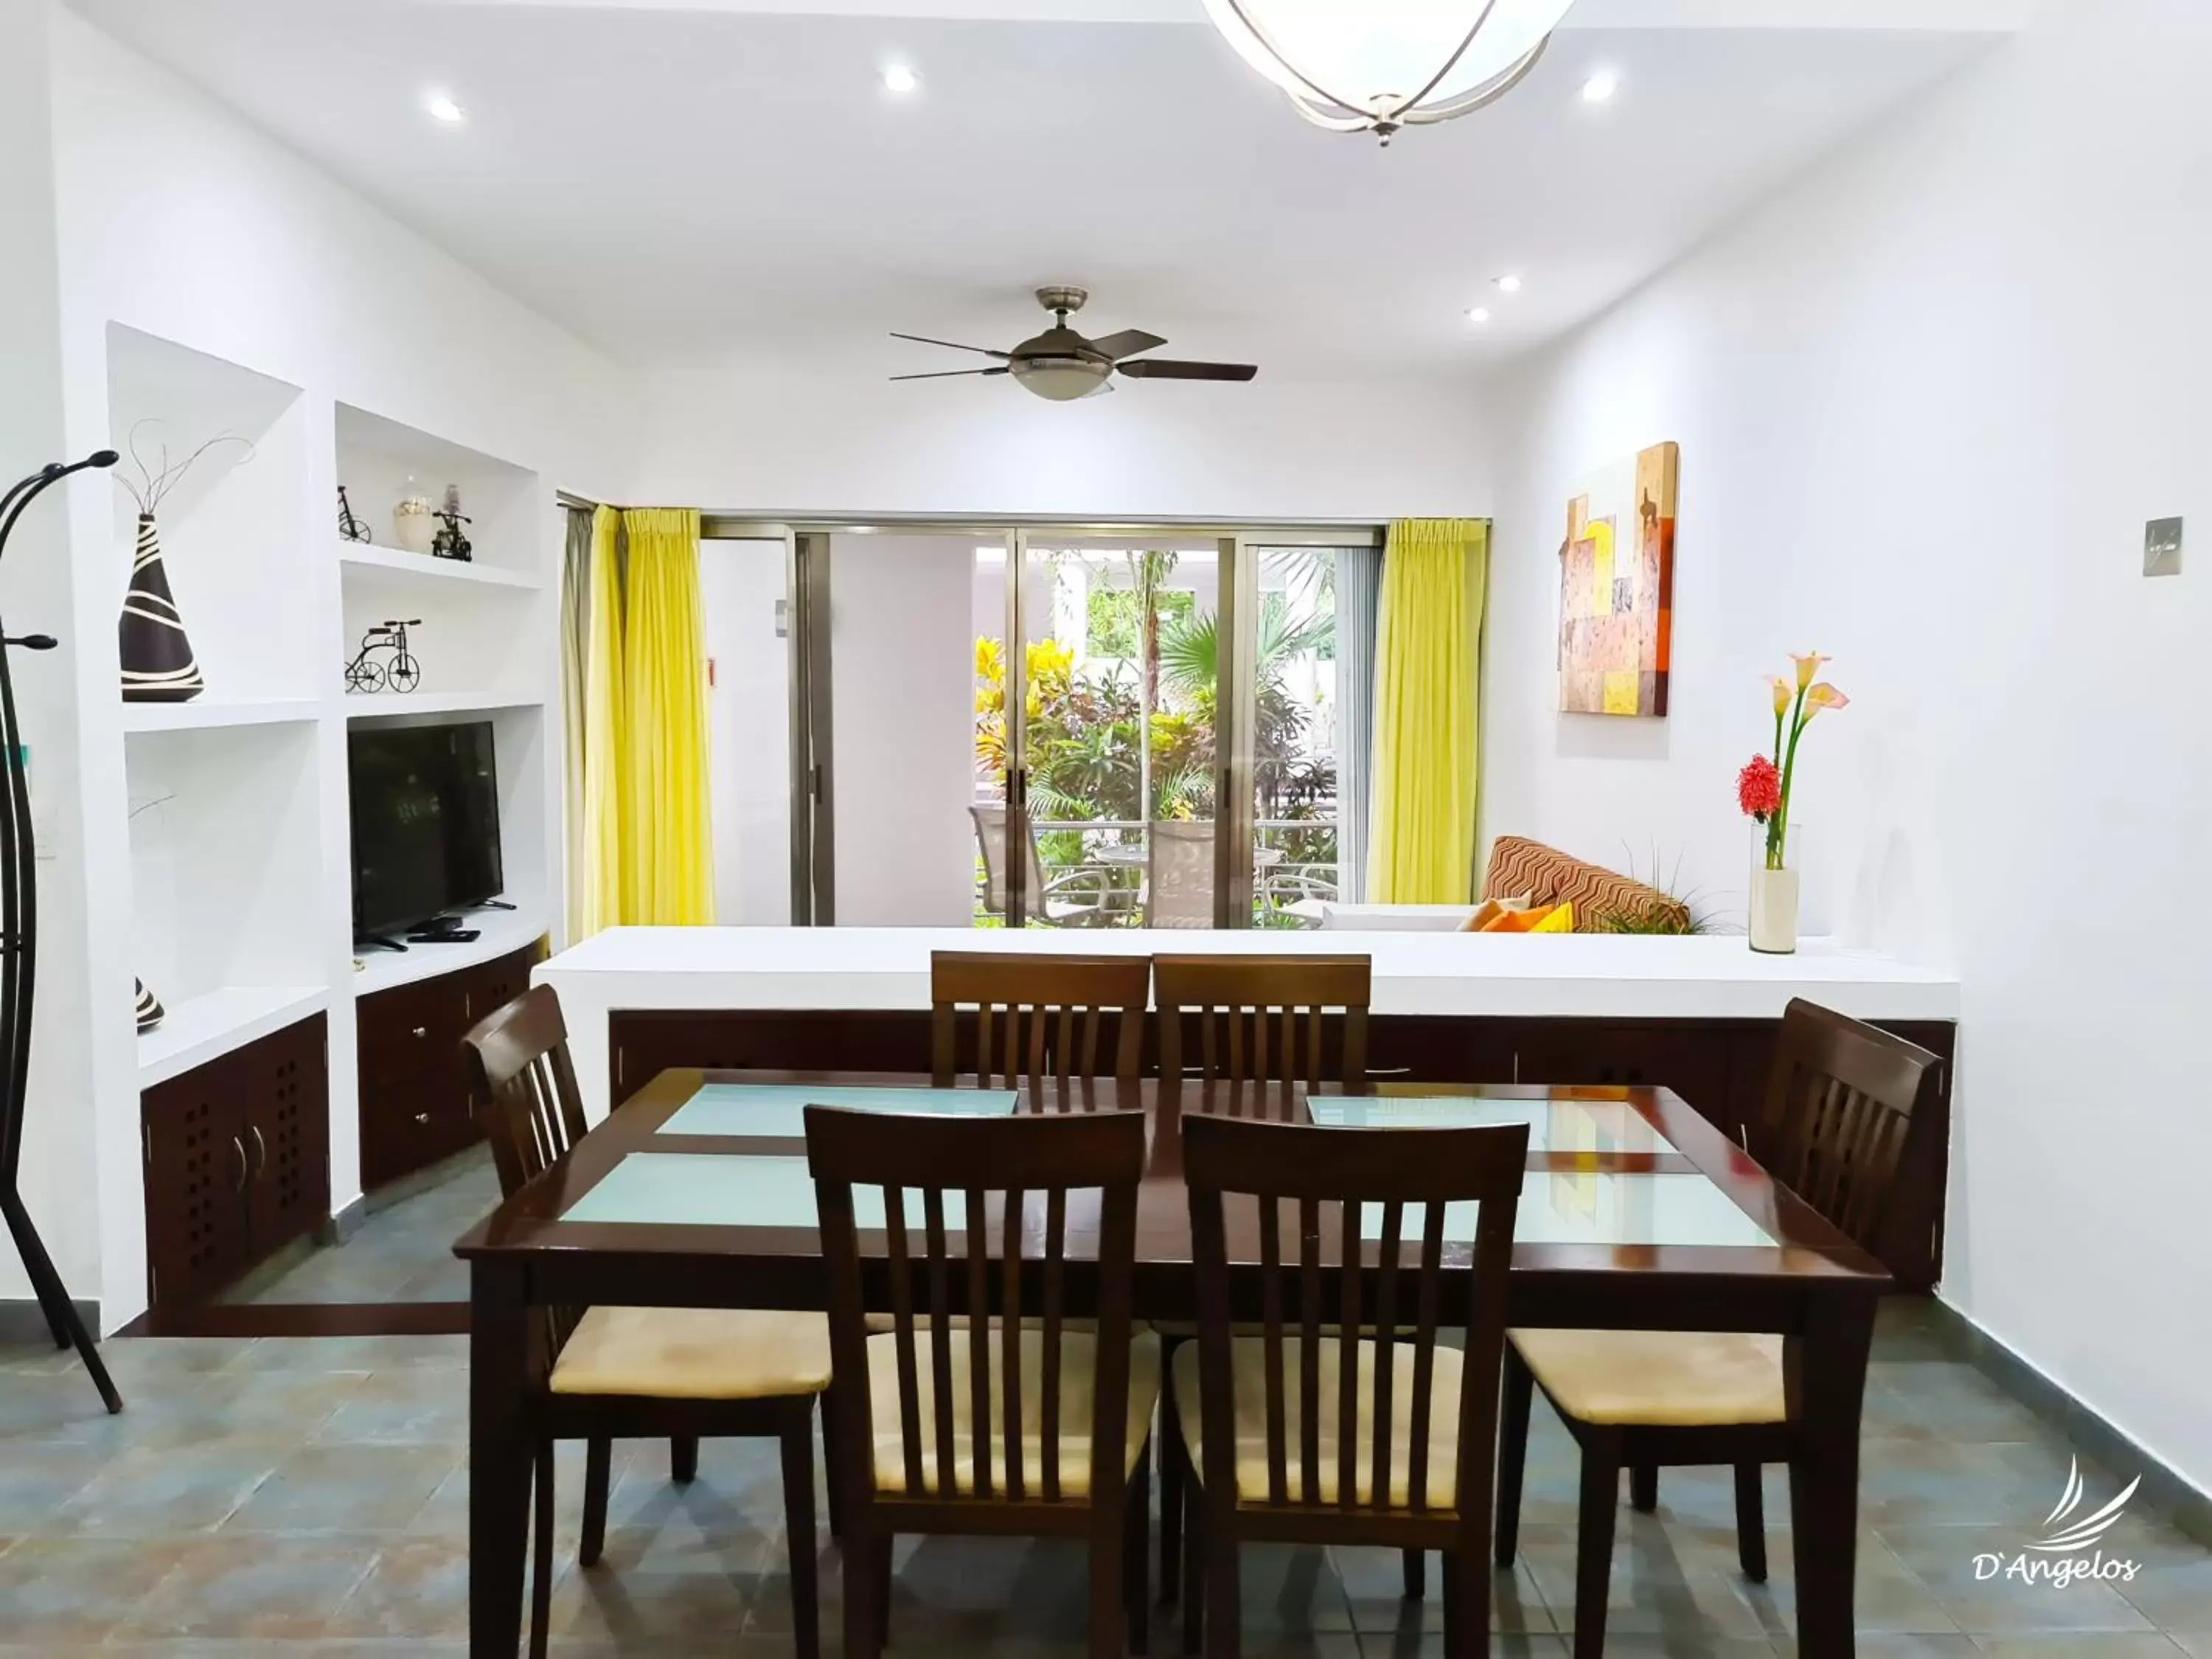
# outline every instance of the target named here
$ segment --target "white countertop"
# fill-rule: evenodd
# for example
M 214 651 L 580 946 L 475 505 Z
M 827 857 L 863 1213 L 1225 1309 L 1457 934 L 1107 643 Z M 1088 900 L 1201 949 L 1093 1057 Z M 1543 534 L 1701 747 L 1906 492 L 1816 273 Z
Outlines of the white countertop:
M 1815 940 L 1789 957 L 1753 954 L 1742 937 L 1512 936 L 1411 933 L 1134 930 L 981 930 L 910 928 L 611 928 L 541 964 L 537 977 L 609 1008 L 927 1009 L 931 952 L 942 950 L 1085 954 L 1367 954 L 1373 958 L 1375 1014 L 1593 1018 L 1778 1018 L 1791 997 L 1806 996 L 1859 1018 L 1955 1019 L 1959 988 L 1952 975 Z
M 1756 955 L 1741 936 L 1680 938 L 1334 932 L 894 928 L 612 928 L 539 964 L 533 977 L 560 993 L 580 1083 L 593 1115 L 605 1109 L 607 1013 L 617 1009 L 927 1010 L 930 953 L 941 950 L 1095 954 L 1368 954 L 1374 962 L 1373 1012 L 1378 1015 L 1613 1018 L 1778 1018 L 1790 999 L 1801 996 L 1856 1018 L 1876 1020 L 1955 1020 L 1960 991 L 1954 975 L 1814 939 L 1788 957 Z

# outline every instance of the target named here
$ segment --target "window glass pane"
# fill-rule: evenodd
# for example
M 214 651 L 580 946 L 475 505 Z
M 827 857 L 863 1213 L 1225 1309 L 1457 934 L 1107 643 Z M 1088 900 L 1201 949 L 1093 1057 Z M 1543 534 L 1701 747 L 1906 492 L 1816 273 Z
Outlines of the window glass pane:
M 1323 905 L 1344 893 L 1340 826 L 1340 702 L 1338 681 L 1339 554 L 1328 547 L 1261 548 L 1257 556 L 1259 606 L 1252 683 L 1254 750 L 1254 925 L 1272 927 L 1316 927 Z
M 1212 905 L 1214 617 L 1219 576 L 1216 548 L 1091 543 L 1030 549 L 1024 578 L 1030 877 L 1030 924 L 1053 927 L 1211 926 Z M 1004 925 L 1004 882 L 988 868 L 1005 850 L 1005 594 L 1003 565 L 978 552 L 975 608 L 975 792 L 980 829 L 976 924 Z

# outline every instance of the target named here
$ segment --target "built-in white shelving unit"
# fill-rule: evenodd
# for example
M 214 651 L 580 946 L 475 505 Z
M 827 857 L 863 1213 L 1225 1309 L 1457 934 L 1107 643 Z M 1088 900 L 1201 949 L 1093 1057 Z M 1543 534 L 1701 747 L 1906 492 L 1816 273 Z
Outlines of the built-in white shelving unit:
M 326 986 L 302 987 L 223 987 L 167 1006 L 166 1017 L 160 1026 L 138 1036 L 138 1087 L 146 1089 L 330 1006 L 331 997 Z
M 150 1088 L 319 1012 L 329 1016 L 331 1204 L 343 1208 L 359 1194 L 356 999 L 493 960 L 534 944 L 556 925 L 559 719 L 547 716 L 556 677 L 560 528 L 550 486 L 531 467 L 343 400 L 342 389 L 305 387 L 183 344 L 113 324 L 106 331 L 109 426 L 116 448 L 174 459 L 221 433 L 248 440 L 210 450 L 163 505 L 158 521 L 166 570 L 208 690 L 185 703 L 112 703 L 85 717 L 116 734 L 125 785 L 127 824 L 91 839 L 102 851 L 89 879 L 127 884 L 130 967 L 165 1005 L 163 1022 L 137 1038 L 137 1086 Z M 349 739 L 365 723 L 437 723 L 486 720 L 493 729 L 506 898 L 518 908 L 472 915 L 477 941 L 356 955 L 352 931 Z M 411 693 L 347 694 L 342 672 L 365 631 L 388 618 L 406 619 L 422 680 Z M 474 549 L 469 562 L 441 560 L 393 547 L 393 503 L 408 492 L 440 504 L 455 485 Z M 136 507 L 116 490 L 112 616 L 127 580 Z M 351 543 L 337 535 L 338 484 L 374 539 Z M 95 1016 L 127 1021 L 128 1003 Z

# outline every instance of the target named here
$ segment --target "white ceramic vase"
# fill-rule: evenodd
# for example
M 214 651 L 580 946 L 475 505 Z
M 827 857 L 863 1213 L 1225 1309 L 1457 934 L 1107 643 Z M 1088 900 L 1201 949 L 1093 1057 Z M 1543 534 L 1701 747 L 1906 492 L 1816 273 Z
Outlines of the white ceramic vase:
M 1797 950 L 1800 894 L 1799 872 L 1794 868 L 1770 869 L 1762 861 L 1752 870 L 1749 901 L 1749 935 L 1751 950 L 1765 954 L 1792 954 Z

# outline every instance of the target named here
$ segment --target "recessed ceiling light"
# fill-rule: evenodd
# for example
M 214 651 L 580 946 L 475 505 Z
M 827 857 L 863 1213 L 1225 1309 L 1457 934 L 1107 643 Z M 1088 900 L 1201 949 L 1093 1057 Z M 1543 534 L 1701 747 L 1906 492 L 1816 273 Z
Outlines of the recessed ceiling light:
M 1601 70 L 1592 74 L 1583 83 L 1581 95 L 1585 103 L 1601 104 L 1612 100 L 1619 89 L 1619 76 L 1611 70 Z
M 465 111 L 450 95 L 443 92 L 434 91 L 424 95 L 424 108 L 432 118 L 442 123 L 454 125 L 462 123 L 465 118 Z
M 1500 292 L 1509 295 L 1519 293 L 1523 286 L 1522 278 L 1516 274 L 1508 274 L 1494 278 L 1494 285 Z
M 1486 308 L 1478 307 L 1468 310 L 1466 314 L 1469 322 L 1479 325 L 1486 324 L 1491 320 L 1492 313 Z
M 889 92 L 899 94 L 911 94 L 918 88 L 920 79 L 912 69 L 902 64 L 894 64 L 885 67 L 882 73 L 883 84 Z

